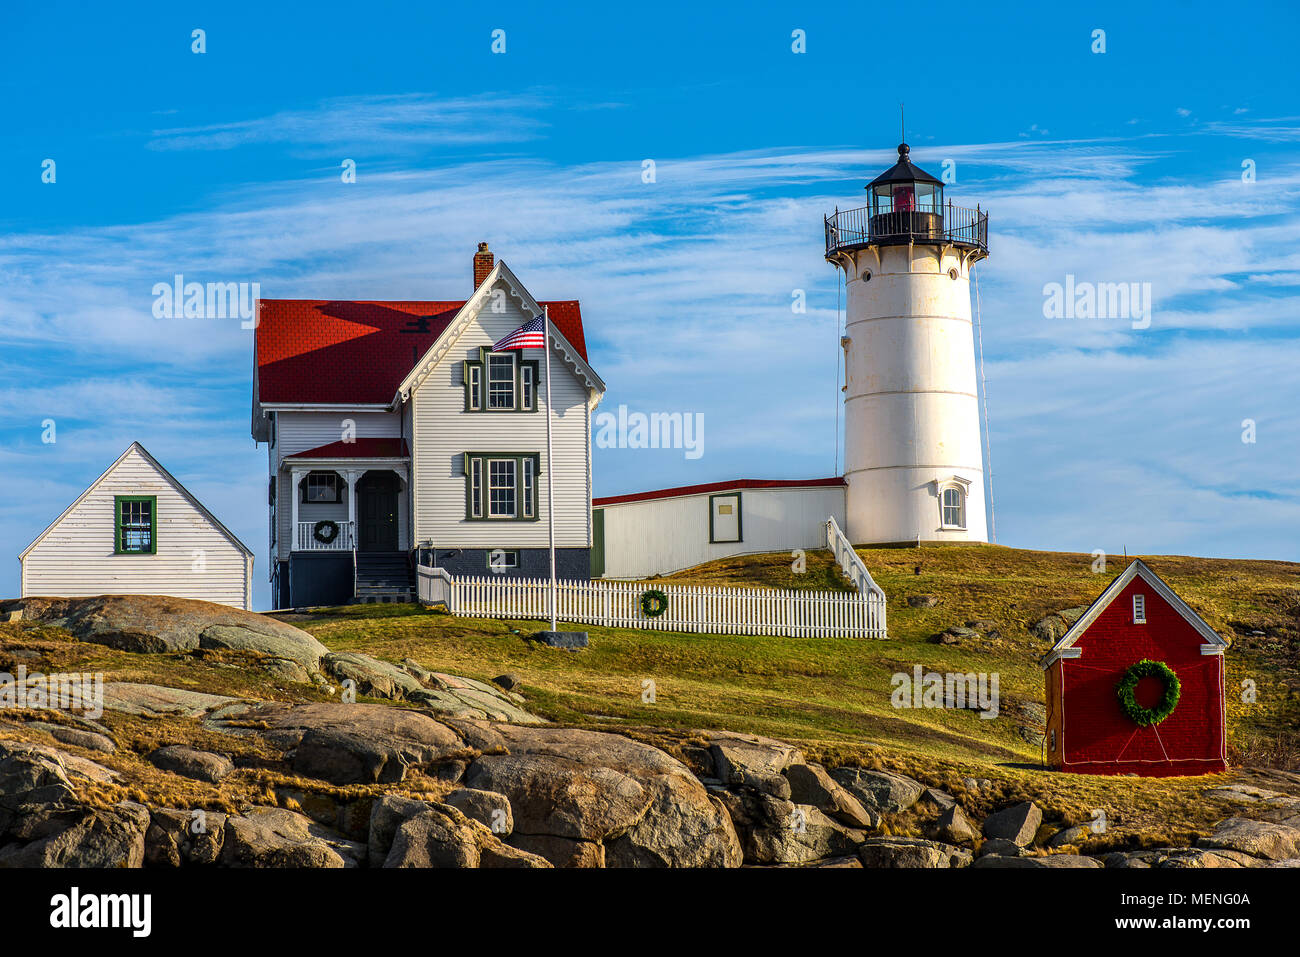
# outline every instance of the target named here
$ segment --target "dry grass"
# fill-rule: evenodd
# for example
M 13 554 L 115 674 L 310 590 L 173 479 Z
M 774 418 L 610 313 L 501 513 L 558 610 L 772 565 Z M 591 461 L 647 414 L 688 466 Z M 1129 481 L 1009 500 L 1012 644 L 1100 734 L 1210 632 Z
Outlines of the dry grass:
M 1105 575 L 1091 573 L 1092 556 L 983 546 L 947 545 L 859 550 L 890 599 L 890 641 L 694 635 L 591 627 L 592 647 L 578 654 L 547 648 L 527 639 L 540 623 L 457 618 L 412 606 L 356 606 L 285 617 L 335 650 L 360 650 L 395 662 L 409 656 L 430 669 L 488 680 L 506 671 L 520 675 L 530 710 L 563 724 L 613 729 L 681 754 L 702 741 L 698 729 L 746 731 L 794 741 L 823 764 L 892 768 L 957 795 L 977 815 L 1013 800 L 1034 799 L 1052 820 L 1086 824 L 1100 807 L 1111 825 L 1106 834 L 1091 838 L 1087 849 L 1185 843 L 1228 813 L 1224 802 L 1204 792 L 1234 777 L 1151 779 L 1059 775 L 1039 769 L 1039 749 L 1020 738 L 1021 706 L 1042 701 L 1042 676 L 1036 662 L 1047 646 L 1029 630 L 1046 613 L 1091 602 L 1125 563 L 1113 560 Z M 1230 689 L 1249 679 L 1258 686 L 1258 702 L 1249 705 L 1230 693 L 1228 715 L 1232 751 L 1243 763 L 1294 768 L 1300 680 L 1300 565 L 1175 557 L 1151 557 L 1147 562 L 1233 645 L 1227 658 Z M 76 752 L 122 772 L 122 783 L 104 788 L 104 796 L 148 796 L 152 805 L 230 809 L 241 804 L 289 801 L 291 792 L 322 787 L 281 773 L 258 737 L 219 735 L 192 721 L 108 715 L 103 720 L 124 748 L 115 756 Z M 325 700 L 323 692 L 266 673 L 255 656 L 226 652 L 138 655 L 76 641 L 60 629 L 0 623 L 0 670 L 101 671 L 108 680 L 146 681 L 236 696 L 292 701 Z M 890 677 L 915 665 L 935 671 L 998 672 L 1002 714 L 990 722 L 969 711 L 893 709 Z M 804 588 L 843 587 L 825 553 L 809 552 L 807 573 L 796 576 L 786 554 L 731 559 L 691 570 L 672 580 Z M 242 768 L 219 788 L 158 773 L 140 755 L 169 742 L 234 752 Z M 952 625 L 979 619 L 994 622 L 996 632 L 959 646 L 934 645 L 926 639 Z M 446 786 L 418 775 L 396 790 L 433 795 Z M 892 833 L 914 833 L 917 822 L 906 815 L 885 821 Z M 940 596 L 936 608 L 908 608 L 906 598 L 920 593 Z M 642 700 L 646 680 L 655 682 L 655 703 Z M 988 779 L 986 788 L 967 789 L 966 778 Z M 22 732 L 46 743 L 54 741 L 31 729 Z M 19 648 L 38 652 L 35 658 L 15 656 Z

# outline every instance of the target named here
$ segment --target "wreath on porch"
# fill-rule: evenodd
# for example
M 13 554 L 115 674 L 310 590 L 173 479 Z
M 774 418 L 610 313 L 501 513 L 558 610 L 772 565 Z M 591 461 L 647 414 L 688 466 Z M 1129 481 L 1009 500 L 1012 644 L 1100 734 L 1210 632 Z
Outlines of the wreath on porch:
M 663 591 L 656 589 L 650 589 L 643 593 L 640 599 L 640 607 L 643 615 L 648 618 L 656 618 L 665 613 L 668 607 L 668 598 Z
M 1141 727 L 1152 726 L 1164 721 L 1175 709 L 1180 699 L 1181 687 L 1180 682 L 1174 671 L 1162 662 L 1146 659 L 1142 659 L 1128 668 L 1116 686 L 1116 692 L 1122 709 L 1128 718 Z M 1164 683 L 1164 695 L 1154 707 L 1149 708 L 1139 705 L 1135 696 L 1135 689 L 1142 677 L 1156 677 Z
M 337 538 L 339 531 L 339 524 L 331 520 L 322 520 L 316 522 L 313 527 L 313 536 L 315 540 L 323 544 L 330 544 Z

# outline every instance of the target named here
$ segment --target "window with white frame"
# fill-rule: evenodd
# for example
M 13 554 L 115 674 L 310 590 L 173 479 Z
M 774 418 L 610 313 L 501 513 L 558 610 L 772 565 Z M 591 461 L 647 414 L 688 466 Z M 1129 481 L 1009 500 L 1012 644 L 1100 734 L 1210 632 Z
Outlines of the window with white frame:
M 515 360 L 513 352 L 489 354 L 488 359 L 488 409 L 507 410 L 515 408 Z
M 1145 603 L 1145 597 L 1142 593 L 1133 595 L 1133 624 L 1146 624 Z
M 466 452 L 464 456 L 464 472 L 466 479 L 466 518 L 470 520 L 495 520 L 534 521 L 537 514 L 537 480 L 540 470 L 539 456 L 535 453 L 501 452 Z
M 519 569 L 519 552 L 515 549 L 505 549 L 495 548 L 488 553 L 488 569 L 498 574 L 508 571 Z
M 941 489 L 941 523 L 944 528 L 955 528 L 962 529 L 966 528 L 965 509 L 965 492 L 962 488 L 951 486 Z
M 303 493 L 302 502 L 307 503 L 338 503 L 342 501 L 339 476 L 333 472 L 310 472 L 303 483 Z
M 515 459 L 488 459 L 488 510 L 487 514 L 489 518 L 514 518 L 516 514 L 517 486 L 517 463 Z

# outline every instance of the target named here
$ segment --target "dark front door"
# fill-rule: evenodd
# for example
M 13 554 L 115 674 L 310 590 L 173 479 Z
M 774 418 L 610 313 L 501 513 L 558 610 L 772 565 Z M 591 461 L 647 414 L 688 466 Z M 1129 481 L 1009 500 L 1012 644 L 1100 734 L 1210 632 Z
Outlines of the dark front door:
M 365 475 L 357 485 L 357 504 L 359 519 L 358 548 L 362 551 L 398 551 L 398 480 L 396 475 L 390 472 L 370 472 Z

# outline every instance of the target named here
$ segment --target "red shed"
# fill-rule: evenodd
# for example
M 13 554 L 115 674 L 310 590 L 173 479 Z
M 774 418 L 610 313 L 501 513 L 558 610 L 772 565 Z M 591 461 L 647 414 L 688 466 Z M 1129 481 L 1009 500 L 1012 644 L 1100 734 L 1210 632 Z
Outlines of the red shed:
M 1227 770 L 1224 692 L 1224 641 L 1141 560 L 1135 560 L 1113 581 L 1041 661 L 1046 683 L 1047 737 L 1044 746 L 1048 765 L 1059 770 L 1091 774 L 1196 775 Z

